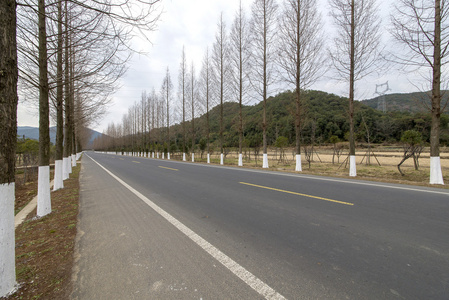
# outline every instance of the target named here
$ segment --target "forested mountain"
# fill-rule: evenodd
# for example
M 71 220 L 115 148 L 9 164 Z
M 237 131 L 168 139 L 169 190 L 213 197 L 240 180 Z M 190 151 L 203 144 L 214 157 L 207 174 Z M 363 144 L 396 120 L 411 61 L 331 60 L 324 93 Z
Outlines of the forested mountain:
M 418 112 L 427 112 L 430 106 L 430 102 L 431 92 L 416 92 L 414 93 L 401 93 L 389 94 L 385 95 L 386 109 L 388 111 L 395 111 L 415 113 Z M 380 96 L 376 98 L 360 101 L 370 107 L 377 109 Z M 442 106 L 448 101 L 449 97 L 449 91 L 442 91 Z M 445 114 L 449 113 L 446 109 Z
M 318 144 L 347 141 L 349 132 L 348 99 L 340 96 L 319 91 L 304 91 L 302 100 L 301 137 L 303 145 L 314 143 Z M 384 113 L 365 104 L 378 103 L 373 99 L 369 101 L 355 101 L 354 119 L 356 140 L 363 143 L 369 142 L 374 143 L 398 143 L 404 131 L 413 129 L 421 133 L 425 142 L 429 142 L 431 119 L 430 113 L 423 111 L 414 112 L 390 110 Z M 286 137 L 290 145 L 294 145 L 295 139 L 294 119 L 295 105 L 294 92 L 287 91 L 267 99 L 267 131 L 268 145 L 274 145 L 278 137 Z M 250 147 L 262 146 L 262 116 L 263 102 L 250 106 L 243 106 L 244 132 L 244 147 Z M 112 134 L 103 141 L 99 138 L 94 145 L 95 149 L 114 150 L 143 151 L 147 135 L 137 134 L 133 137 L 129 135 L 118 137 L 115 141 Z M 224 147 L 238 147 L 238 136 L 239 104 L 234 102 L 227 102 L 223 104 L 224 132 Z M 219 143 L 219 134 L 220 106 L 216 106 L 210 110 L 210 142 L 217 147 Z M 206 114 L 195 119 L 195 144 L 204 149 L 207 142 Z M 151 150 L 166 144 L 166 128 L 162 127 L 151 130 L 150 139 L 146 149 Z M 171 151 L 180 151 L 183 144 L 183 126 L 179 123 L 170 127 Z M 441 115 L 441 145 L 449 145 L 449 115 Z M 186 120 L 187 136 L 186 146 L 191 147 L 191 122 Z M 399 99 L 412 98 L 414 94 L 402 95 Z
M 39 128 L 37 127 L 23 126 L 18 126 L 17 129 L 17 137 L 23 139 L 28 139 L 39 140 Z M 97 138 L 102 135 L 102 134 L 94 130 L 86 128 L 83 128 L 84 131 L 87 139 L 83 139 L 85 142 L 84 148 L 91 148 L 93 142 L 95 138 Z M 54 146 L 56 139 L 56 128 L 57 127 L 54 126 L 50 127 L 50 141 Z
M 422 133 L 425 140 L 429 139 L 431 119 L 429 112 L 388 111 L 384 113 L 365 104 L 371 102 L 366 102 L 355 102 L 355 128 L 357 140 L 361 142 L 366 142 L 369 134 L 370 142 L 378 143 L 387 142 L 393 143 L 399 141 L 402 133 L 407 130 L 414 129 Z M 347 117 L 348 99 L 319 91 L 308 91 L 303 93 L 303 106 L 302 139 L 304 144 L 309 144 L 313 140 L 317 143 L 328 143 L 331 136 L 336 136 L 342 141 L 346 141 L 349 128 L 348 115 Z M 294 124 L 294 94 L 288 91 L 269 98 L 267 102 L 268 143 L 273 145 L 279 136 L 286 136 L 292 145 L 295 137 Z M 251 106 L 243 106 L 245 144 L 249 146 L 261 145 L 262 141 L 262 103 Z M 226 146 L 235 148 L 238 144 L 238 103 L 229 102 L 224 104 L 224 117 Z M 219 127 L 219 105 L 210 111 L 211 129 L 211 142 L 215 141 L 218 137 Z M 443 144 L 449 144 L 448 116 L 441 116 L 441 140 Z M 206 125 L 206 118 L 204 114 L 194 122 L 199 125 L 197 131 L 198 142 L 205 137 Z M 182 135 L 178 124 L 174 131 L 177 136 L 176 140 L 182 140 Z M 408 94 L 410 99 L 414 94 Z

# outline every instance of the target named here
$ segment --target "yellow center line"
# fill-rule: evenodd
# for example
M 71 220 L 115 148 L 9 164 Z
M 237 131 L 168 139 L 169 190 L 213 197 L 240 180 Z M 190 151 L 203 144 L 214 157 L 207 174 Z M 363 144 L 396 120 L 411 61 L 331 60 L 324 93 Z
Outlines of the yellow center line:
M 141 162 L 135 161 L 131 161 L 134 163 L 139 163 Z
M 354 204 L 352 203 L 335 200 L 321 197 L 310 195 L 300 193 L 284 190 L 268 187 L 254 184 L 242 182 L 240 182 L 238 183 L 246 185 L 271 190 L 286 193 L 302 196 L 307 197 L 313 198 L 326 201 L 342 204 L 347 205 L 353 206 Z
M 159 166 L 157 167 L 162 168 L 175 171 L 180 171 L 177 169 L 169 168 L 167 167 Z

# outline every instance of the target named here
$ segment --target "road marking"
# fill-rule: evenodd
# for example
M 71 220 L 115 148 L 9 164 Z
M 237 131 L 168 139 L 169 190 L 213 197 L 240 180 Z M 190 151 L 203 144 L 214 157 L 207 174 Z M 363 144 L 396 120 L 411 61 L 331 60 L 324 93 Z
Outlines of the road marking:
M 180 171 L 177 169 L 175 169 L 162 166 L 157 166 L 160 168 L 162 168 L 175 171 Z
M 142 194 L 133 188 L 114 174 L 100 164 L 92 158 L 86 154 L 87 158 L 88 157 L 103 169 L 110 175 L 129 190 L 179 230 L 224 266 L 243 281 L 254 290 L 267 299 L 279 300 L 286 299 L 272 288 L 222 252 L 175 218 Z
M 332 202 L 341 204 L 353 206 L 354 204 L 352 203 L 335 200 L 322 197 L 305 194 L 295 192 L 284 190 L 268 187 L 254 184 L 242 182 L 240 182 L 238 183 L 246 185 L 271 190 L 286 193 L 302 196 L 317 199 Z
M 141 162 L 135 161 L 131 161 L 134 163 L 139 163 Z

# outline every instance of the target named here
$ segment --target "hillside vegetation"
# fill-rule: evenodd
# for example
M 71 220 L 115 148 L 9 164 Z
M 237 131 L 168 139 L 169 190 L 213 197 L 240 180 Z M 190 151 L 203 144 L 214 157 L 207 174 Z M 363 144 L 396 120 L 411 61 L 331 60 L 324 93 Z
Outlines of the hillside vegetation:
M 425 141 L 429 141 L 431 118 L 429 112 L 422 111 L 412 112 L 408 111 L 404 108 L 384 113 L 367 105 L 363 102 L 355 102 L 355 126 L 357 141 L 362 142 L 367 142 L 369 137 L 370 142 L 377 143 L 394 143 L 399 142 L 403 132 L 407 130 L 415 130 L 421 132 Z M 304 144 L 317 143 L 330 143 L 332 136 L 336 136 L 340 141 L 346 141 L 349 128 L 347 112 L 348 104 L 347 98 L 319 91 L 308 91 L 303 94 L 303 118 L 301 135 Z M 267 100 L 268 144 L 273 145 L 279 136 L 287 137 L 290 144 L 294 143 L 295 132 L 294 127 L 294 96 L 292 92 L 287 91 Z M 259 145 L 262 141 L 262 103 L 252 106 L 244 106 L 243 110 L 244 122 L 244 136 L 248 146 Z M 224 104 L 225 135 L 227 146 L 234 147 L 238 145 L 238 103 L 229 102 Z M 217 106 L 210 112 L 211 126 L 211 132 L 216 133 L 219 132 L 219 107 Z M 442 115 L 441 124 L 442 129 L 441 140 L 443 144 L 449 144 L 448 116 Z M 197 122 L 199 136 L 205 136 L 205 116 L 201 116 Z M 413 105 L 413 98 L 409 97 L 409 102 L 403 101 L 404 107 Z M 215 133 L 212 138 L 212 142 L 218 137 Z
M 430 102 L 431 92 L 416 92 L 414 93 L 399 93 L 389 94 L 385 95 L 386 109 L 388 111 L 394 111 L 415 113 L 420 112 L 427 112 L 430 106 Z M 378 102 L 380 97 L 376 97 L 376 98 L 360 101 L 364 104 L 372 108 L 377 109 L 378 107 Z M 442 98 L 441 102 L 442 108 L 449 98 L 449 91 L 442 91 Z M 445 111 L 446 115 L 449 111 Z
M 415 130 L 421 133 L 425 144 L 429 142 L 431 119 L 430 113 L 424 110 L 413 112 L 408 107 L 416 106 L 413 101 L 414 93 L 400 96 L 401 101 L 397 102 L 397 109 L 388 111 L 384 113 L 372 107 L 377 104 L 377 99 L 355 102 L 355 124 L 356 140 L 363 143 L 367 142 L 376 143 L 399 143 L 403 132 L 410 130 Z M 319 91 L 304 91 L 303 96 L 301 135 L 303 145 L 313 144 L 323 144 L 347 141 L 349 129 L 348 114 L 348 102 L 347 98 Z M 288 144 L 293 145 L 295 136 L 294 121 L 295 102 L 293 92 L 287 91 L 267 99 L 267 136 L 269 145 L 274 145 L 279 136 L 287 138 Z M 257 147 L 262 145 L 262 103 L 250 106 L 243 106 L 244 130 L 244 143 L 246 147 Z M 238 147 L 238 103 L 228 102 L 223 105 L 224 115 L 224 129 L 225 147 Z M 129 137 L 109 143 L 96 143 L 95 148 L 99 150 L 109 150 L 142 151 L 142 144 L 138 142 L 140 135 L 134 139 Z M 195 119 L 195 144 L 202 148 L 206 143 L 206 114 Z M 210 112 L 210 121 L 211 143 L 218 144 L 219 132 L 220 107 L 216 106 Z M 170 127 L 171 152 L 181 149 L 183 141 L 182 124 L 177 124 Z M 151 138 L 147 150 L 154 150 L 164 142 L 166 129 L 152 129 Z M 441 115 L 441 145 L 449 145 L 449 115 Z M 187 146 L 191 145 L 191 122 L 187 121 Z

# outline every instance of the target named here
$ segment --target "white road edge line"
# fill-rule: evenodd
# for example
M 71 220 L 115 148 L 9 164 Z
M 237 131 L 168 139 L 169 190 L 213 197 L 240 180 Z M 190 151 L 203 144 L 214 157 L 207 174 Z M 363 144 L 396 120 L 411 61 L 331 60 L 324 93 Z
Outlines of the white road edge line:
M 138 197 L 159 214 L 178 229 L 209 254 L 243 281 L 254 290 L 267 299 L 287 299 L 284 297 L 258 278 L 218 249 L 197 234 L 161 208 L 142 194 L 133 188 L 103 166 L 88 155 L 86 154 L 91 160 L 97 164 L 115 179 Z

